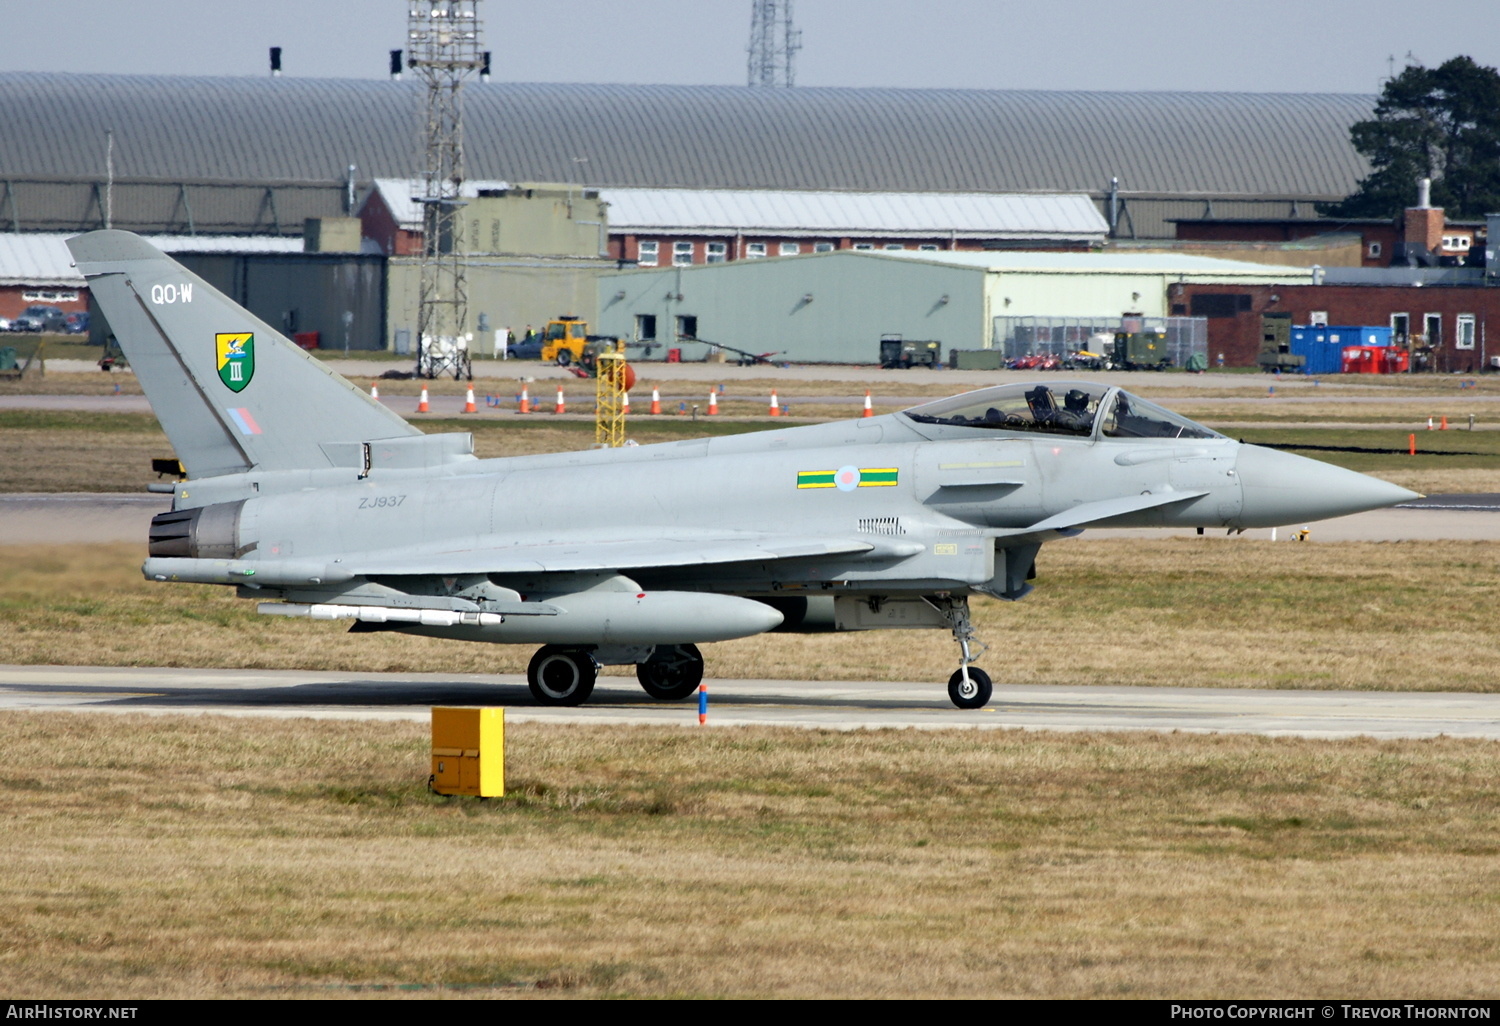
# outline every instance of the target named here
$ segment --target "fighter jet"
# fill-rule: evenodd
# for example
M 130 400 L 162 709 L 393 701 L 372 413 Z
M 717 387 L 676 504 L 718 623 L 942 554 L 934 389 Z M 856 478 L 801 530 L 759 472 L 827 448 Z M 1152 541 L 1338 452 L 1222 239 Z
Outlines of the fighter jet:
M 487 460 L 476 459 L 469 433 L 423 434 L 145 241 L 122 231 L 97 231 L 70 240 L 71 249 L 187 473 L 174 487 L 171 510 L 153 518 L 143 572 L 150 581 L 228 584 L 265 614 L 352 622 L 351 631 L 391 630 L 458 641 L 540 644 L 526 675 L 538 703 L 575 706 L 589 699 L 600 666 L 634 664 L 640 685 L 653 699 L 680 700 L 695 692 L 705 671 L 699 644 L 776 631 L 805 632 L 926 628 L 950 631 L 961 653 L 947 688 L 955 706 L 975 710 L 991 700 L 992 680 L 978 665 L 970 598 L 1023 599 L 1042 544 L 1095 527 L 1249 528 L 1301 523 L 1383 507 L 1417 497 L 1404 488 L 1316 461 L 1235 441 L 1119 388 L 1080 381 L 1005 384 L 871 418 L 645 446 Z

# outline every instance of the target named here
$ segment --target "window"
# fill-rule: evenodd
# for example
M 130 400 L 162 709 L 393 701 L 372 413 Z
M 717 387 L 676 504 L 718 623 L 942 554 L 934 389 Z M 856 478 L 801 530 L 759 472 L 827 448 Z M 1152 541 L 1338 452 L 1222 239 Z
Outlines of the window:
M 873 244 L 867 243 L 855 243 L 852 248 L 857 251 L 870 251 L 875 248 Z
M 1308 323 L 1311 326 L 1328 326 L 1328 315 L 1327 311 L 1310 311 Z
M 637 262 L 639 266 L 648 267 L 658 266 L 659 252 L 659 242 L 655 240 L 647 240 L 639 242 Z
M 835 250 L 835 245 L 830 242 L 819 242 L 814 244 L 813 251 L 816 253 L 831 252 Z
M 1471 237 L 1467 235 L 1446 235 L 1442 237 L 1442 249 L 1459 250 L 1465 251 L 1471 248 Z
M 696 315 L 685 315 L 676 317 L 677 335 L 680 340 L 696 340 L 698 329 Z
M 1393 313 L 1390 317 L 1390 324 L 1392 336 L 1392 344 L 1397 345 L 1405 345 L 1409 342 L 1410 322 L 1410 317 L 1408 313 Z
M 1238 313 L 1251 310 L 1251 296 L 1247 294 L 1217 293 L 1197 293 L 1192 296 L 1190 301 L 1191 317 L 1232 317 Z
M 1426 345 L 1430 347 L 1439 347 L 1442 342 L 1442 315 L 1437 313 L 1429 313 L 1424 315 L 1424 332 Z
M 706 244 L 706 262 L 710 264 L 721 263 L 726 262 L 727 254 L 727 248 L 726 243 L 720 242 L 710 242 Z
M 889 251 L 904 251 L 906 247 L 903 244 L 889 243 L 884 245 L 883 249 Z
M 797 255 L 801 253 L 801 244 L 794 242 L 782 242 L 779 246 L 778 252 L 780 256 L 784 256 Z
M 923 244 L 918 246 L 918 251 L 939 251 L 940 247 L 935 244 Z
M 1471 314 L 1458 314 L 1456 321 L 1456 329 L 1455 348 L 1459 350 L 1475 350 L 1475 316 Z
M 1367 247 L 1367 257 L 1373 259 L 1379 258 L 1382 254 L 1382 244 L 1378 241 L 1371 241 Z
M 636 336 L 638 340 L 654 340 L 656 336 L 656 315 L 638 314 L 636 318 Z
M 756 242 L 746 244 L 746 259 L 761 259 L 767 257 L 767 245 L 763 242 Z
M 689 241 L 679 241 L 673 243 L 673 266 L 687 266 L 693 264 L 693 243 Z
M 51 303 L 76 302 L 79 298 L 79 292 L 70 290 L 25 290 L 22 295 L 23 301 L 30 303 Z

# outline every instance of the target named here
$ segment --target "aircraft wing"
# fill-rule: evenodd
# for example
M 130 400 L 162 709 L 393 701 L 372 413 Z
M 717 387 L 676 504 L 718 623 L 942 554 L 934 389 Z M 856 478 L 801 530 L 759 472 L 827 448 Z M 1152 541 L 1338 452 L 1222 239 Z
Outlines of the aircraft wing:
M 998 532 L 997 536 L 1020 535 L 1076 528 L 1132 513 L 1196 499 L 1209 493 L 1205 491 L 1192 491 L 1134 495 L 1087 503 L 1083 503 L 1024 528 Z
M 641 538 L 558 539 L 555 535 L 513 535 L 502 538 L 480 539 L 473 545 L 448 544 L 350 557 L 341 566 L 355 575 L 372 576 L 383 575 L 566 572 L 636 569 L 650 567 L 694 566 L 871 552 L 878 546 L 864 541 L 741 533 L 716 535 L 697 532 Z

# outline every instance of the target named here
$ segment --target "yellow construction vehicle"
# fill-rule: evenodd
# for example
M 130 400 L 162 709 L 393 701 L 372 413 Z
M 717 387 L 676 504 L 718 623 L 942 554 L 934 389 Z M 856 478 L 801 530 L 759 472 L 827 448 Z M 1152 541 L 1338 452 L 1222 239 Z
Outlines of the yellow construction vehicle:
M 561 366 L 568 366 L 580 360 L 589 338 L 587 322 L 571 314 L 564 314 L 549 322 L 545 328 L 541 360 L 547 363 L 554 362 Z

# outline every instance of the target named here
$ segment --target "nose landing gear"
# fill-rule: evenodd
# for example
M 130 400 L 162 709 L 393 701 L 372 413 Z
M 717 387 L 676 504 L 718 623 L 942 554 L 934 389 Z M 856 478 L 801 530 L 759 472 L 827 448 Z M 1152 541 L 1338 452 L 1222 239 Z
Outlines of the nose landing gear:
M 971 651 L 971 645 L 978 645 L 980 655 L 989 647 L 978 641 L 970 616 L 967 597 L 942 599 L 938 604 L 938 608 L 948 622 L 961 651 L 961 664 L 948 681 L 949 698 L 959 709 L 976 709 L 984 707 L 992 696 L 992 681 L 986 672 L 971 664 L 976 654 Z

